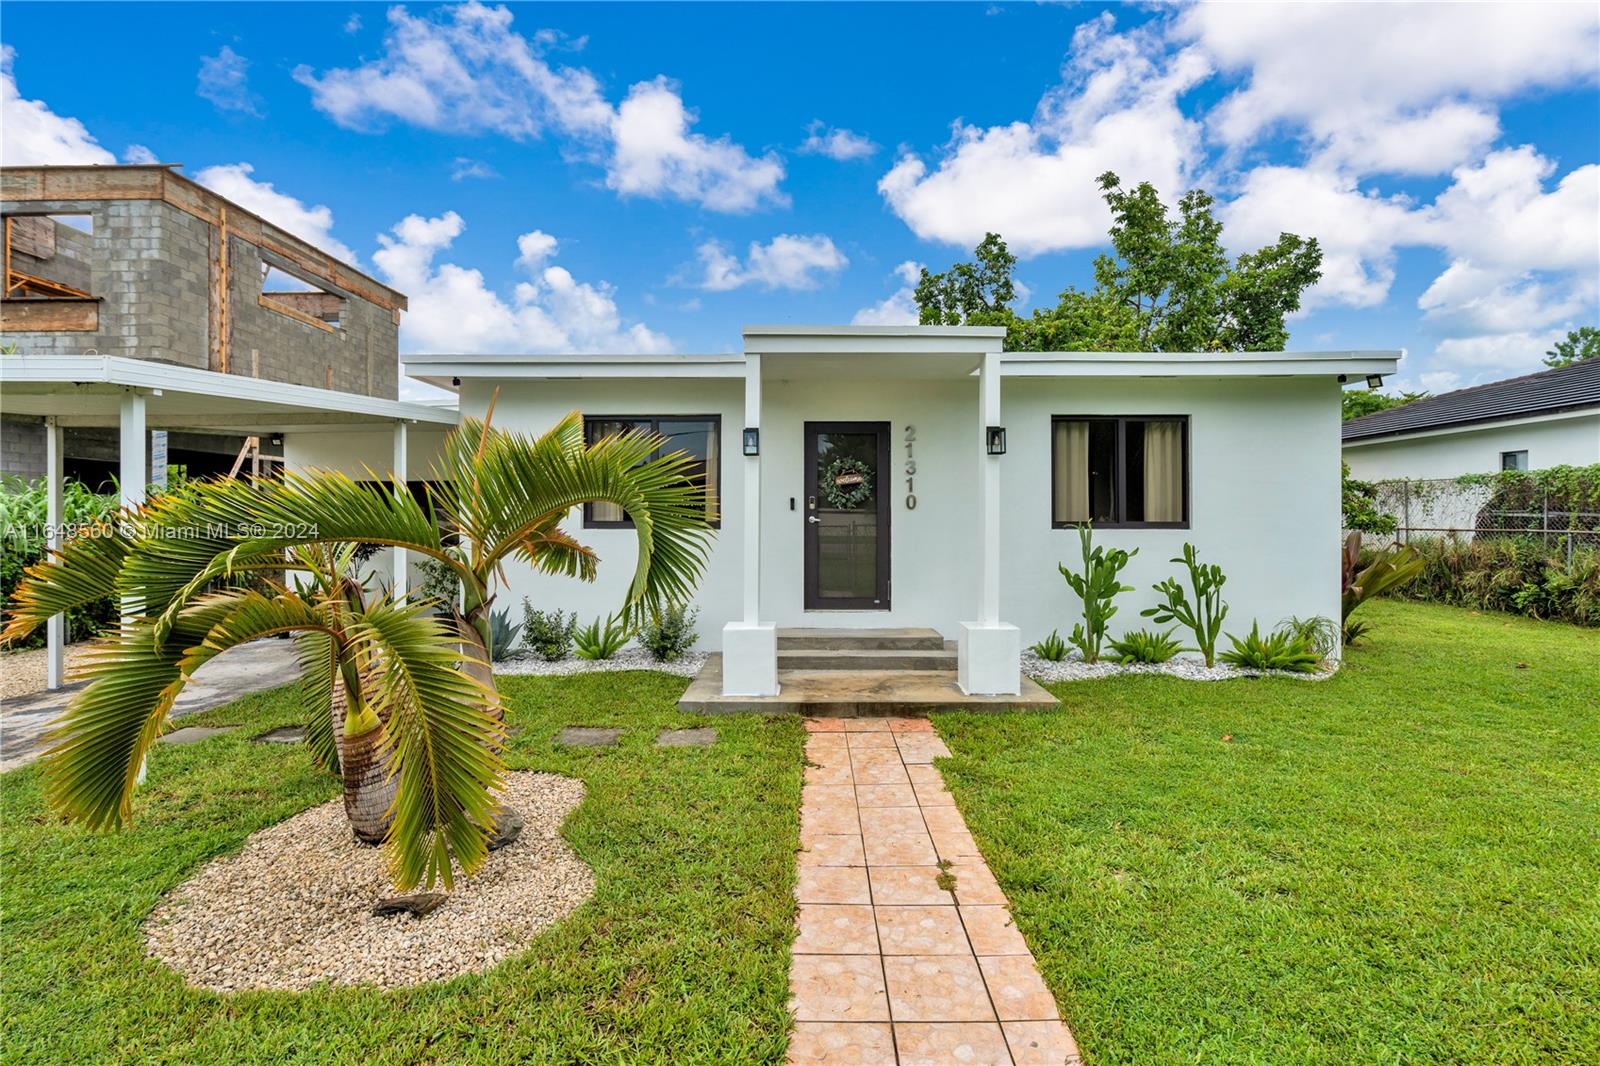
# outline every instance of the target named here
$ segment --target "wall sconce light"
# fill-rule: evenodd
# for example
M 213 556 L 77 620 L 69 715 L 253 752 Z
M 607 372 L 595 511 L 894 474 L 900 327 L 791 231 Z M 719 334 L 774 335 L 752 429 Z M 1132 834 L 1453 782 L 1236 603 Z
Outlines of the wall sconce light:
M 995 456 L 1006 454 L 1006 429 L 1002 426 L 989 426 L 986 430 L 986 451 L 988 455 Z
M 1381 387 L 1383 383 L 1382 375 L 1372 374 L 1366 376 L 1366 383 L 1369 389 L 1377 389 Z
M 755 457 L 760 455 L 759 429 L 752 427 L 743 428 L 742 439 L 742 447 L 743 455 L 747 457 Z

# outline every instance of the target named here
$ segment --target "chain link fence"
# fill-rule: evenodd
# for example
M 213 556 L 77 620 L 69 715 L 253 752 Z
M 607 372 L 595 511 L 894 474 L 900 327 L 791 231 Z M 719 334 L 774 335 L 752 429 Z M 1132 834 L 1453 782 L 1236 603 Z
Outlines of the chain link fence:
M 1377 482 L 1374 506 L 1379 512 L 1392 515 L 1398 523 L 1394 534 L 1385 536 L 1365 535 L 1364 540 L 1374 545 L 1398 540 L 1402 544 L 1429 538 L 1483 539 L 1490 538 L 1514 538 L 1527 543 L 1539 543 L 1554 555 L 1564 555 L 1570 568 L 1577 552 L 1600 550 L 1600 505 L 1585 508 L 1568 493 L 1553 493 L 1539 487 L 1535 479 L 1458 478 L 1454 479 L 1409 479 Z

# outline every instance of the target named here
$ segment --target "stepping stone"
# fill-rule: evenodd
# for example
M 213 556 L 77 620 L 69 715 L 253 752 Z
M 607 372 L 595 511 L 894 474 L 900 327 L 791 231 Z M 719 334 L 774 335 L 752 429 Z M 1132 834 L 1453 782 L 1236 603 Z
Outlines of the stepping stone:
M 702 727 L 685 729 L 665 729 L 657 736 L 656 747 L 709 747 L 717 740 L 717 733 L 714 727 Z
M 569 726 L 562 729 L 556 737 L 556 743 L 563 746 L 588 747 L 606 747 L 615 746 L 623 731 L 619 728 L 583 727 L 575 727 Z
M 262 744 L 296 744 L 305 741 L 306 732 L 304 727 L 292 726 L 286 726 L 273 729 L 253 737 L 252 742 Z
M 160 740 L 165 743 L 180 745 L 190 745 L 210 738 L 219 735 L 231 732 L 238 728 L 234 726 L 218 727 L 189 726 L 178 729 L 162 736 Z

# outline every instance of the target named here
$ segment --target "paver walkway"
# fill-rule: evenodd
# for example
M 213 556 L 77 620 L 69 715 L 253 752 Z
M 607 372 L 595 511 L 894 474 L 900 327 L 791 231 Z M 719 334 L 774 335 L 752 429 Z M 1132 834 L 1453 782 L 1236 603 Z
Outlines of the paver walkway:
M 791 1005 L 796 1020 L 788 1059 L 795 1064 L 1063 1064 L 1079 1062 L 1077 1048 L 1006 906 L 1006 902 L 931 759 L 950 754 L 927 720 L 904 718 L 809 719 L 798 866 L 799 933 L 792 950 Z

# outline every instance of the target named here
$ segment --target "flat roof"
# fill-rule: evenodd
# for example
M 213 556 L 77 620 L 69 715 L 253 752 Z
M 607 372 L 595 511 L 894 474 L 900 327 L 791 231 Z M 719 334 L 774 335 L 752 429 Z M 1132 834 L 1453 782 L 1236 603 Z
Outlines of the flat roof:
M 151 428 L 239 433 L 292 431 L 297 428 L 376 427 L 400 421 L 449 428 L 459 421 L 456 409 L 360 395 L 315 387 L 271 381 L 158 362 L 113 356 L 0 355 L 0 414 L 12 416 L 54 416 L 62 426 L 114 426 L 119 422 L 121 397 L 131 390 L 146 395 L 146 419 Z
M 1564 413 L 1592 407 L 1600 410 L 1600 359 L 1590 359 L 1566 366 L 1449 392 L 1344 422 L 1341 437 L 1348 443 L 1454 427 Z

